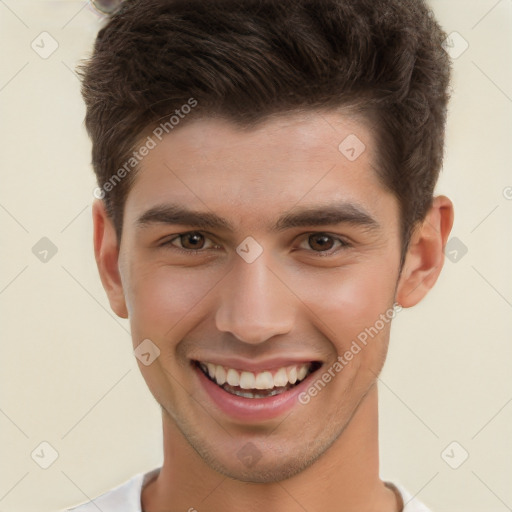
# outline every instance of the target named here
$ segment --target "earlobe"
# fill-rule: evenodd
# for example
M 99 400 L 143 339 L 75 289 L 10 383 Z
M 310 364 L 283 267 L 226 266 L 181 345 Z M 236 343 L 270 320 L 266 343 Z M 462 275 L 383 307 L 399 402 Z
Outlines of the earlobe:
M 444 249 L 453 224 L 454 214 L 452 201 L 444 196 L 437 196 L 434 200 L 424 220 L 414 231 L 412 235 L 397 289 L 396 301 L 404 307 L 411 307 L 420 302 L 434 285 L 438 278 L 444 263 Z
M 103 286 L 107 294 L 112 309 L 120 318 L 128 318 L 128 313 L 118 264 L 119 258 L 119 250 L 116 232 L 111 219 L 106 213 L 103 201 L 96 199 L 92 206 L 94 237 L 94 249 L 95 257 L 98 269 Z

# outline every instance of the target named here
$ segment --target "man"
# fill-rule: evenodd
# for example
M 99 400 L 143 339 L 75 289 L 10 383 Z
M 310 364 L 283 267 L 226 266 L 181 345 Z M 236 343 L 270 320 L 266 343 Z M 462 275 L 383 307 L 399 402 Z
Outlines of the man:
M 450 64 L 441 44 L 446 36 L 422 0 L 128 0 L 99 33 L 93 56 L 82 68 L 87 128 L 93 142 L 93 165 L 99 181 L 93 208 L 95 254 L 102 282 L 114 313 L 130 320 L 134 350 L 142 373 L 163 414 L 164 466 L 137 476 L 98 498 L 69 510 L 114 512 L 247 511 L 410 512 L 428 510 L 400 486 L 379 479 L 377 378 L 386 357 L 392 319 L 402 308 L 415 306 L 435 283 L 443 264 L 443 250 L 454 220 L 450 199 L 432 196 L 442 162 Z

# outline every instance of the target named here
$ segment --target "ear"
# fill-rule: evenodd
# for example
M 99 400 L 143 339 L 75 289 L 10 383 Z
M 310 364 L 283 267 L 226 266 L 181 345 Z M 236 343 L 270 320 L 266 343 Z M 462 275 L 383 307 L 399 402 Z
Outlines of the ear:
M 101 280 L 108 297 L 112 309 L 120 318 L 128 318 L 128 313 L 118 265 L 119 253 L 119 249 L 117 237 L 114 226 L 111 219 L 107 214 L 102 200 L 96 199 L 92 206 L 94 233 L 94 247 L 95 257 Z
M 412 235 L 397 289 L 396 301 L 404 307 L 411 307 L 420 302 L 434 285 L 438 278 L 444 263 L 444 249 L 453 224 L 454 214 L 452 201 L 444 196 L 437 196 L 434 200 L 423 222 L 417 226 Z

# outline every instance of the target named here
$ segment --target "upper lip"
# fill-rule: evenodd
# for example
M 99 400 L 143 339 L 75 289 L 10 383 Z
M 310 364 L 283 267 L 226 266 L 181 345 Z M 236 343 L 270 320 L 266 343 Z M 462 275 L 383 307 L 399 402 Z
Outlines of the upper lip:
M 273 370 L 289 366 L 295 365 L 299 366 L 304 364 L 308 364 L 314 362 L 319 362 L 318 359 L 312 358 L 299 358 L 295 357 L 282 357 L 258 361 L 251 360 L 237 357 L 229 357 L 221 359 L 217 357 L 209 357 L 196 359 L 197 361 L 205 363 L 210 363 L 242 371 L 259 372 L 266 370 Z

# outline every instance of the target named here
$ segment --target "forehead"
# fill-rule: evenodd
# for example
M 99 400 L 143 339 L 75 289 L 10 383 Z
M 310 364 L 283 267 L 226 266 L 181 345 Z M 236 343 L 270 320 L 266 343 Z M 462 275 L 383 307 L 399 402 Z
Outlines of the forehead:
M 255 223 L 264 216 L 277 215 L 299 203 L 303 206 L 317 206 L 335 201 L 349 202 L 367 205 L 371 212 L 382 203 L 393 201 L 394 197 L 380 184 L 375 167 L 376 151 L 372 130 L 362 122 L 352 118 L 331 112 L 300 114 L 276 117 L 251 128 L 244 128 L 225 120 L 211 118 L 194 120 L 165 135 L 140 163 L 136 179 L 126 201 L 126 215 L 135 217 L 147 209 L 164 203 L 181 203 L 193 209 L 248 213 Z
M 266 170 L 275 171 L 287 168 L 287 163 L 304 164 L 317 162 L 321 165 L 354 162 L 360 158 L 370 164 L 375 159 L 373 137 L 370 129 L 362 122 L 350 117 L 327 113 L 316 112 L 314 113 L 296 113 L 270 118 L 253 127 L 243 127 L 223 119 L 204 118 L 194 121 L 183 128 L 169 134 L 165 138 L 169 145 L 179 149 L 174 156 L 176 162 L 186 160 L 187 164 L 200 158 L 211 165 L 242 164 L 247 175 Z M 152 163 L 150 157 L 145 164 Z M 296 169 L 300 171 L 300 164 Z

